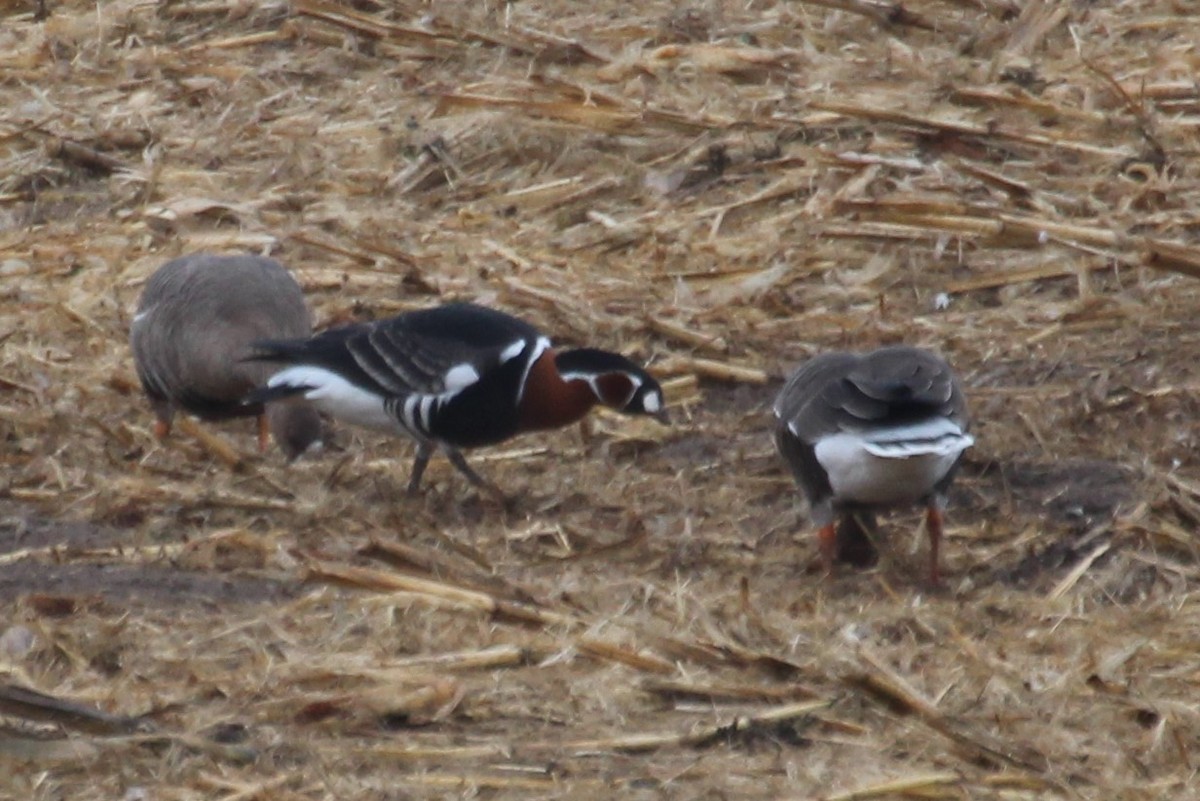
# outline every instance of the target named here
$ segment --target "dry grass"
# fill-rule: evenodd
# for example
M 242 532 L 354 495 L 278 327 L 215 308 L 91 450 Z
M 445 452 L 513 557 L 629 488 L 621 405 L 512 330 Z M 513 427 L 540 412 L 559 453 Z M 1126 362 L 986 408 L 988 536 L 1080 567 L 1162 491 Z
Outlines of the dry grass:
M 47 3 L 43 20 L 32 2 L 0 2 L 0 510 L 3 514 L 0 752 L 0 794 L 16 798 L 827 798 L 1185 798 L 1200 757 L 1197 407 L 1200 297 L 1200 60 L 1189 3 L 970 0 L 629 3 L 109 1 Z M 147 274 L 168 258 L 202 248 L 270 252 L 295 269 L 322 324 L 379 316 L 452 298 L 473 298 L 526 315 L 564 342 L 594 342 L 646 360 L 666 379 L 678 426 L 600 416 L 587 428 L 520 440 L 472 458 L 521 502 L 509 513 L 475 496 L 444 462 L 432 465 L 423 499 L 403 500 L 410 446 L 342 429 L 339 449 L 291 467 L 253 454 L 249 422 L 154 441 L 125 346 L 129 311 Z M 823 581 L 813 571 L 814 544 L 768 442 L 765 409 L 786 370 L 813 351 L 902 340 L 940 348 L 969 385 L 978 436 L 950 510 L 945 592 L 927 591 L 913 516 L 895 516 L 880 568 Z

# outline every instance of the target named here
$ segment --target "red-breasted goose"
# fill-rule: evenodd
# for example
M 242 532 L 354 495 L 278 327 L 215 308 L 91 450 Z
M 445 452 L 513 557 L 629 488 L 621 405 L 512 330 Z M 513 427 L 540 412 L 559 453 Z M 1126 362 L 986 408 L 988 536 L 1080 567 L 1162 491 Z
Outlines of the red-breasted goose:
M 651 375 L 622 355 L 590 348 L 555 350 L 548 339 L 530 324 L 500 311 L 468 303 L 451 303 L 372 322 L 332 329 L 305 340 L 257 342 L 255 359 L 281 364 L 265 386 L 247 397 L 251 403 L 301 395 L 331 416 L 349 423 L 410 437 L 419 444 L 408 487 L 409 495 L 416 493 L 434 448 L 439 448 L 472 484 L 501 494 L 468 465 L 460 450 L 498 443 L 524 432 L 561 427 L 581 419 L 598 403 L 629 414 L 649 414 L 666 421 L 662 388 Z

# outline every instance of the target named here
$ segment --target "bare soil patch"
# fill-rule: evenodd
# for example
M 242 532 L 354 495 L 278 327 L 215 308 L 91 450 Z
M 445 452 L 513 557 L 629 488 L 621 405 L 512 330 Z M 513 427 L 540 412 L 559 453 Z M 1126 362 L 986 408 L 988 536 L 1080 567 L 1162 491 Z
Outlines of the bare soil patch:
M 202 604 L 218 610 L 222 604 L 279 601 L 297 592 L 294 583 L 245 575 L 189 570 L 173 564 L 166 556 L 157 563 L 121 564 L 121 549 L 129 544 L 129 532 L 80 521 L 62 521 L 41 517 L 27 508 L 7 508 L 0 503 L 0 558 L 9 557 L 0 568 L 0 598 L 10 603 L 32 593 L 40 597 L 125 604 L 165 606 Z M 23 552 L 35 554 L 36 558 L 14 559 Z M 89 557 L 98 561 L 89 564 Z

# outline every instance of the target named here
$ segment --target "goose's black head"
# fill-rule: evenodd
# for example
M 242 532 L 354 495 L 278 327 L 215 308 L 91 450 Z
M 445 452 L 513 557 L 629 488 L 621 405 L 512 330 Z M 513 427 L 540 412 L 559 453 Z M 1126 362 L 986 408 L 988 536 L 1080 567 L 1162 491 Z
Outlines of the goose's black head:
M 657 380 L 642 368 L 620 354 L 592 348 L 582 348 L 557 353 L 555 362 L 563 381 L 585 381 L 600 403 L 627 414 L 649 415 L 664 423 L 669 423 L 662 387 Z

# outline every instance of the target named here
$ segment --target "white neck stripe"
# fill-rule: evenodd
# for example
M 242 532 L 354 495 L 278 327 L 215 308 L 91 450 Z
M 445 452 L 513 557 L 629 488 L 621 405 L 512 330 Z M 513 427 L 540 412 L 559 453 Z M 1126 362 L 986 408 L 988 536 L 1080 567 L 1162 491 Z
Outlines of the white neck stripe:
M 516 406 L 520 407 L 531 370 L 533 366 L 551 346 L 550 340 L 546 337 L 539 337 L 533 344 L 526 361 L 518 388 L 516 399 Z M 507 348 L 506 353 L 513 350 L 517 342 Z M 519 342 L 524 343 L 524 339 Z
M 606 402 L 598 384 L 599 378 L 609 375 L 621 375 L 630 381 L 631 389 L 627 396 L 620 402 L 619 407 L 624 408 L 637 393 L 643 383 L 641 379 L 626 372 L 610 370 L 598 373 L 587 373 L 579 371 L 573 371 L 559 374 L 563 382 L 581 381 L 586 382 L 597 399 L 604 403 Z

